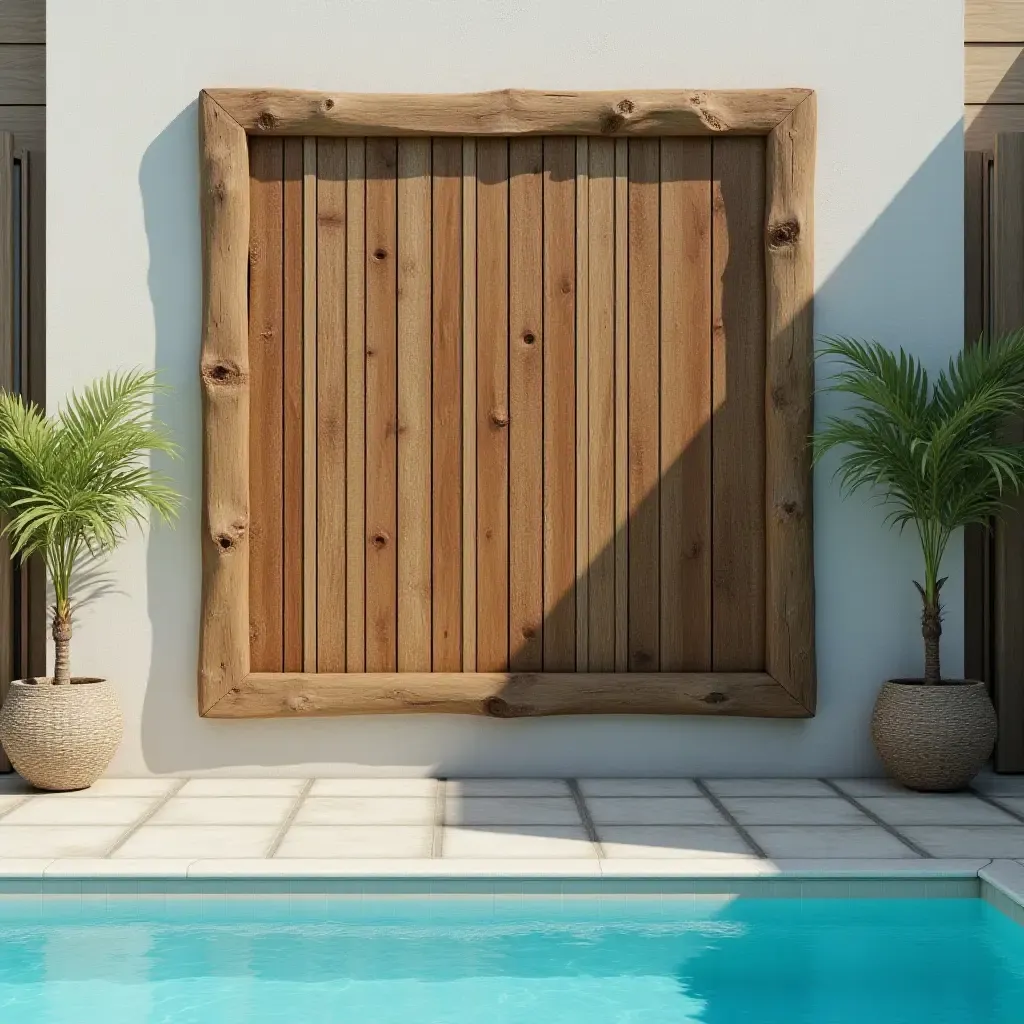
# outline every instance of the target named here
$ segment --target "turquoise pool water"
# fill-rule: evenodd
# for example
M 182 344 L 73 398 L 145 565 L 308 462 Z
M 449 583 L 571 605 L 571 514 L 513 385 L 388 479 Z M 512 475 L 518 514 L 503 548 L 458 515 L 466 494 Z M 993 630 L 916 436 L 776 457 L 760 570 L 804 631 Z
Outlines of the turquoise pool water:
M 667 897 L 663 899 L 297 898 L 0 899 L 0 1023 L 10 1024 L 469 1024 L 1004 1024 L 1024 1022 L 1024 930 L 980 900 L 775 900 Z

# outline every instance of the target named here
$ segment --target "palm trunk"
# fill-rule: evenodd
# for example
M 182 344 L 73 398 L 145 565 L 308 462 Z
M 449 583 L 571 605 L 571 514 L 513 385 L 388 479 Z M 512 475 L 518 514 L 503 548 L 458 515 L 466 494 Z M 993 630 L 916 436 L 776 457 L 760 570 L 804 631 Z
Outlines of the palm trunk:
M 935 685 L 941 683 L 940 655 L 941 621 L 941 610 L 938 601 L 929 601 L 925 599 L 922 615 L 922 633 L 925 651 L 925 683 Z
M 63 616 L 55 610 L 52 625 L 52 633 L 55 649 L 54 683 L 60 685 L 66 685 L 71 683 L 70 668 L 70 642 L 72 634 L 72 628 L 70 616 Z

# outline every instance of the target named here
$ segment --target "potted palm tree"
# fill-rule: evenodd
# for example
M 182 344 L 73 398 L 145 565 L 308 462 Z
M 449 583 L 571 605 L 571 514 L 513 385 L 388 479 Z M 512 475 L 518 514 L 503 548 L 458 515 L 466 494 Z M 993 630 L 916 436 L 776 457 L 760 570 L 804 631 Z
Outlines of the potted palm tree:
M 129 525 L 142 523 L 148 508 L 169 522 L 176 514 L 179 499 L 166 480 L 144 463 L 145 455 L 156 450 L 175 456 L 176 448 L 151 416 L 151 398 L 160 389 L 153 372 L 137 370 L 110 374 L 70 398 L 53 418 L 14 394 L 0 391 L 0 509 L 13 556 L 23 561 L 36 553 L 43 558 L 53 588 L 52 631 L 55 658 L 53 677 L 15 680 L 0 711 L 0 742 L 18 772 L 36 787 L 52 790 L 84 789 L 93 783 L 107 767 L 123 735 L 123 722 L 114 687 L 104 679 L 71 676 L 70 653 L 76 574 L 83 558 L 108 553 L 122 540 Z
M 901 350 L 897 355 L 877 343 L 844 338 L 825 339 L 821 354 L 840 364 L 827 389 L 852 396 L 855 404 L 846 414 L 829 419 L 813 439 L 815 461 L 838 447 L 840 454 L 836 475 L 845 494 L 868 488 L 891 508 L 887 520 L 900 529 L 911 527 L 918 538 L 923 558 L 923 576 L 915 583 L 922 602 L 923 678 L 887 680 L 878 697 L 871 722 L 875 746 L 889 774 L 911 789 L 944 791 L 964 788 L 987 761 L 995 741 L 997 719 L 984 682 L 944 678 L 941 671 L 942 591 L 941 561 L 952 537 L 963 526 L 989 523 L 1004 511 L 1006 500 L 1024 486 L 1024 446 L 1007 439 L 1007 422 L 1024 411 L 1024 330 L 962 351 L 932 383 L 919 360 Z

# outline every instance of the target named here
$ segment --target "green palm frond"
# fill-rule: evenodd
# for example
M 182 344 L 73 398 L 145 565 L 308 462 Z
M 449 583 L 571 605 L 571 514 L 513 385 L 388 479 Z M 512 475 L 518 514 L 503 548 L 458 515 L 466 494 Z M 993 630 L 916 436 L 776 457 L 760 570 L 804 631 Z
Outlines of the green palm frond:
M 957 354 L 932 383 L 919 360 L 902 350 L 893 353 L 877 343 L 845 338 L 826 338 L 820 352 L 840 364 L 827 389 L 853 396 L 855 404 L 844 415 L 828 419 L 812 441 L 815 461 L 834 449 L 841 451 L 836 475 L 844 494 L 870 487 L 891 509 L 888 521 L 899 527 L 914 526 L 921 540 L 925 561 L 925 590 L 928 600 L 937 600 L 939 563 L 952 533 L 962 526 L 987 523 L 1002 512 L 1008 498 L 1024 489 L 1024 446 L 1008 438 L 1005 430 L 1008 420 L 1024 411 L 1024 329 L 998 339 L 986 340 Z
M 97 554 L 112 550 L 124 537 L 130 525 L 142 525 L 149 509 L 168 522 L 176 516 L 180 500 L 168 479 L 145 464 L 147 454 L 156 451 L 176 458 L 178 450 L 151 414 L 152 397 L 162 389 L 152 371 L 135 370 L 109 374 L 79 393 L 73 393 L 56 416 L 47 418 L 41 410 L 10 393 L 0 392 L 0 508 L 7 521 L 4 528 L 14 554 L 23 559 L 37 552 L 43 556 L 52 577 L 58 606 L 68 610 L 71 577 L 76 559 L 87 551 Z

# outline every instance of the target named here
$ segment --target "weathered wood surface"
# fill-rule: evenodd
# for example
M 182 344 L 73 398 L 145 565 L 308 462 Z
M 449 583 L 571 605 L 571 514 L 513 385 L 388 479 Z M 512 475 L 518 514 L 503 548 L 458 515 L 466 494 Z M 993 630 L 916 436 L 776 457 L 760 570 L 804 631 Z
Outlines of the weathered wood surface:
M 770 677 L 762 673 L 736 673 L 725 675 L 694 673 L 630 674 L 627 686 L 619 673 L 394 673 L 386 674 L 252 675 L 211 710 L 213 717 L 297 717 L 347 714 L 432 713 L 480 715 L 499 719 L 582 714 L 698 714 L 760 717 L 805 718 L 810 713 Z
M 203 272 L 201 371 L 204 425 L 203 446 L 202 603 L 199 666 L 199 703 L 201 712 L 210 708 L 230 689 L 249 674 L 249 371 L 248 342 L 249 176 L 248 153 L 244 131 L 213 101 L 204 95 L 199 106 L 200 202 Z
M 792 113 L 767 139 L 765 245 L 767 300 L 765 396 L 765 531 L 766 669 L 803 705 L 813 710 L 816 699 L 815 628 L 811 454 L 808 442 L 813 426 L 813 296 L 814 292 L 813 227 L 816 138 L 816 100 L 812 95 Z
M 662 136 L 679 135 L 766 134 L 811 92 L 805 89 L 751 90 L 641 90 L 626 92 L 559 92 L 508 90 L 471 94 L 385 94 L 333 93 L 254 89 L 213 89 L 208 92 L 250 133 L 287 135 L 423 136 L 587 135 Z

